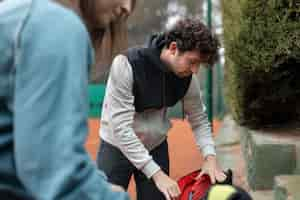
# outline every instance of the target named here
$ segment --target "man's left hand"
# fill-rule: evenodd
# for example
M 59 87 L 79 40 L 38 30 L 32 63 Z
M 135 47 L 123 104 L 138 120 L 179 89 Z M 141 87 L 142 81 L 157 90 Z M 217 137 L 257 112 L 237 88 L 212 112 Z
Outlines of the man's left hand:
M 202 175 L 207 174 L 210 178 L 212 184 L 214 184 L 217 182 L 215 181 L 221 182 L 225 180 L 226 179 L 226 175 L 224 173 L 220 168 L 217 163 L 216 156 L 212 155 L 208 155 L 205 159 L 205 160 L 200 173 L 199 174 L 196 178 L 197 179 L 199 179 Z

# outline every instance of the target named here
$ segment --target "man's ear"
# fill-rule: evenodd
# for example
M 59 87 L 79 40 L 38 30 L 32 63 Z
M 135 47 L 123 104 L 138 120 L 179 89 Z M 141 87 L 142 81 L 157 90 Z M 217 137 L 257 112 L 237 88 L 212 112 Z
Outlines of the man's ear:
M 170 49 L 171 54 L 175 55 L 177 50 L 177 44 L 174 40 L 173 42 L 171 42 L 169 46 L 169 51 Z

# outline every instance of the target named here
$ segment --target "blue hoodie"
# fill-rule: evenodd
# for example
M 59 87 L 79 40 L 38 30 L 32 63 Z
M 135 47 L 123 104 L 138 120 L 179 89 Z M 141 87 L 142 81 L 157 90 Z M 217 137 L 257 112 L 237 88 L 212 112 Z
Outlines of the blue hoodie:
M 93 52 L 87 31 L 80 19 L 75 13 L 53 2 L 45 0 L 8 0 L 0 3 L 0 198 L 8 199 L 5 195 L 12 194 L 22 199 L 28 199 L 51 200 L 56 199 L 71 200 L 119 200 L 128 199 L 128 195 L 124 193 L 112 192 L 104 176 L 96 167 L 85 150 L 84 145 L 88 131 L 87 126 L 88 97 L 87 93 L 88 79 L 88 67 L 93 63 Z

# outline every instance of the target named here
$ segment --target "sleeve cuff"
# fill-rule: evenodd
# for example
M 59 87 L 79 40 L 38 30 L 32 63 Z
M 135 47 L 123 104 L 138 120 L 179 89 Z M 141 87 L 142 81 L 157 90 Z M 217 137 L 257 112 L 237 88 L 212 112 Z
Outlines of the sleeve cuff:
M 156 163 L 154 160 L 152 160 L 148 162 L 142 169 L 142 171 L 147 177 L 148 178 L 150 179 L 156 172 L 160 170 L 160 168 Z
M 209 155 L 216 155 L 216 153 L 214 145 L 208 145 L 204 146 L 201 150 L 202 154 L 203 154 L 204 158 L 208 156 Z

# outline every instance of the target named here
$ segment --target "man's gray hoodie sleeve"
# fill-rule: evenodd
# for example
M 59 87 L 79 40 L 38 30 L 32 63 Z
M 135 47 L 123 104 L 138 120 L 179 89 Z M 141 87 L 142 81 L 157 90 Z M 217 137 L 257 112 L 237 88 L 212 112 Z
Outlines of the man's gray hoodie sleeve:
M 158 171 L 161 169 L 155 162 L 152 158 L 148 151 L 137 136 L 134 131 L 133 126 L 135 110 L 134 105 L 134 97 L 132 93 L 133 83 L 133 78 L 132 69 L 129 63 L 127 58 L 123 55 L 119 55 L 113 61 L 108 82 L 104 101 L 103 112 L 107 116 L 108 114 L 108 121 L 110 122 L 112 131 L 114 135 L 117 140 L 117 145 L 125 156 L 129 159 L 132 164 L 138 169 L 142 170 L 145 175 L 149 178 Z
M 210 124 L 208 121 L 207 115 L 205 109 L 205 107 L 202 101 L 201 94 L 199 86 L 199 82 L 196 76 L 194 74 L 189 88 L 184 98 L 184 112 L 188 115 L 188 119 L 190 123 L 193 130 L 198 148 L 200 149 L 204 157 L 208 155 L 216 155 L 215 151 L 214 142 L 212 137 L 212 133 Z

